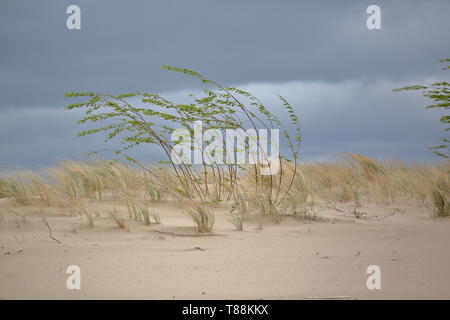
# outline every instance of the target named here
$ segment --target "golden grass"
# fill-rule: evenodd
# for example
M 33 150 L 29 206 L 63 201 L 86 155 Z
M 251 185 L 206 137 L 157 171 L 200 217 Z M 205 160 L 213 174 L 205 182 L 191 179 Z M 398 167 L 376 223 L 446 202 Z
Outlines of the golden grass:
M 185 211 L 185 214 L 191 218 L 197 227 L 197 231 L 201 233 L 204 232 L 212 232 L 215 222 L 215 217 L 213 213 L 210 209 L 205 206 L 195 202 L 191 202 L 191 207 Z
M 118 227 L 125 230 L 129 231 L 129 227 L 128 224 L 124 218 L 119 215 L 116 211 L 112 211 L 114 212 L 110 212 L 110 214 L 113 219 Z
M 26 184 L 23 180 L 23 175 L 19 172 L 15 172 L 15 176 L 10 176 L 5 178 L 0 181 L 0 198 L 9 198 L 13 199 L 16 205 L 27 205 L 29 200 L 29 192 L 28 188 Z
M 450 162 L 431 165 L 405 164 L 398 161 L 382 163 L 360 155 L 350 154 L 334 162 L 320 163 L 301 163 L 296 169 L 290 162 L 284 161 L 282 171 L 271 177 L 263 177 L 255 184 L 255 171 L 250 167 L 245 167 L 240 171 L 237 185 L 232 189 L 211 179 L 203 186 L 215 190 L 222 190 L 209 199 L 211 203 L 224 202 L 230 209 L 230 221 L 237 230 L 243 230 L 243 223 L 250 218 L 255 218 L 259 221 L 269 218 L 278 223 L 284 216 L 292 216 L 308 220 L 315 220 L 319 204 L 325 203 L 333 208 L 345 204 L 353 208 L 356 212 L 359 207 L 372 203 L 388 206 L 401 202 L 429 207 L 431 216 L 446 217 L 450 215 Z M 0 176 L 0 199 L 6 198 L 11 206 L 24 206 L 37 204 L 41 206 L 65 208 L 73 215 L 82 217 L 90 227 L 94 227 L 94 218 L 99 214 L 92 214 L 84 209 L 83 203 L 107 202 L 126 208 L 129 220 L 138 220 L 147 225 L 160 223 L 160 218 L 151 208 L 153 202 L 172 201 L 182 206 L 189 204 L 190 209 L 185 212 L 193 221 L 200 232 L 210 232 L 213 228 L 215 220 L 211 211 L 205 206 L 199 204 L 199 199 L 192 199 L 192 195 L 181 191 L 180 182 L 172 171 L 165 167 L 153 167 L 151 171 L 129 166 L 122 163 L 107 161 L 66 161 L 56 167 L 47 169 L 43 175 L 27 171 L 14 171 Z M 112 217 L 120 228 L 127 229 L 126 219 L 114 213 Z M 22 217 L 17 217 L 17 224 L 21 226 L 24 222 Z M 281 197 L 288 190 L 287 194 Z

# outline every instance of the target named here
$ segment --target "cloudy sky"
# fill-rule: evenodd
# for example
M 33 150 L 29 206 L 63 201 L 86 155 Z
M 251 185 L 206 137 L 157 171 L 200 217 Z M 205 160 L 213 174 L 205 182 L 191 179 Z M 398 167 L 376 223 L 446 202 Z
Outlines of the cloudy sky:
M 448 77 L 437 60 L 450 57 L 450 44 L 448 40 L 450 0 L 415 1 L 359 0 L 350 1 L 200 0 L 133 0 L 127 1 L 97 0 L 48 0 L 44 1 L 2 0 L 0 4 L 0 167 L 23 166 L 32 168 L 52 165 L 63 159 L 80 159 L 85 151 L 106 148 L 101 137 L 75 138 L 74 134 L 81 128 L 75 123 L 81 114 L 62 110 L 69 101 L 62 96 L 69 91 L 90 91 L 120 93 L 138 90 L 159 93 L 172 97 L 200 89 L 195 81 L 160 69 L 161 64 L 191 68 L 223 84 L 239 86 L 252 92 L 273 108 L 277 108 L 275 93 L 283 94 L 296 108 L 302 119 L 303 139 L 301 158 L 309 160 L 327 159 L 343 152 L 355 152 L 382 159 L 398 158 L 407 161 L 433 161 L 437 159 L 426 148 L 437 143 L 443 135 L 439 112 L 423 109 L 427 101 L 414 92 L 393 93 L 391 89 L 409 84 L 424 83 Z M 81 7 L 81 30 L 68 30 L 66 26 L 66 8 L 73 3 Z M 367 6 L 375 3 L 381 7 L 381 30 L 369 30 L 366 26 Z M 141 150 L 135 154 L 140 160 L 149 161 L 156 159 L 155 152 Z

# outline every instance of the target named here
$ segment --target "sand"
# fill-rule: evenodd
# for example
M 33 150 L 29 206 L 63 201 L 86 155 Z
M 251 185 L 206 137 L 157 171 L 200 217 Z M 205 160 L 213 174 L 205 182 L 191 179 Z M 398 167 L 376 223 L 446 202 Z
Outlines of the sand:
M 279 224 L 265 223 L 263 230 L 258 230 L 255 223 L 247 223 L 243 232 L 234 231 L 231 223 L 227 221 L 227 208 L 222 205 L 214 209 L 217 221 L 214 236 L 197 236 L 191 220 L 182 214 L 182 209 L 167 203 L 156 205 L 162 221 L 161 225 L 146 226 L 136 221 L 128 222 L 129 230 L 120 229 L 110 217 L 97 217 L 93 228 L 81 225 L 79 219 L 59 213 L 59 209 L 33 208 L 12 208 L 16 212 L 25 211 L 28 223 L 18 228 L 4 203 L 0 207 L 4 217 L 0 232 L 0 299 L 450 299 L 450 219 L 433 219 L 425 208 L 409 206 L 385 207 L 380 205 L 360 209 L 368 215 L 358 219 L 348 210 L 323 209 L 319 213 L 323 221 L 308 221 L 286 218 Z M 81 272 L 81 290 L 69 290 L 66 286 L 68 265 L 79 265 Z M 366 285 L 368 265 L 378 265 L 381 269 L 381 289 L 369 290 Z M 52 230 L 52 234 L 61 244 L 49 238 L 48 229 L 41 220 L 41 215 L 45 215 Z

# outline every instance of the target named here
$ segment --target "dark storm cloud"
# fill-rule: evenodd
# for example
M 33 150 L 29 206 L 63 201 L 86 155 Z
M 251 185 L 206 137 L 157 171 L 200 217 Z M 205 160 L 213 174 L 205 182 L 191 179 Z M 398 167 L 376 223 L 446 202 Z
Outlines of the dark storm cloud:
M 374 1 L 261 1 L 161 0 L 145 1 L 77 0 L 72 1 L 52 0 L 42 1 L 2 0 L 0 6 L 0 165 L 20 164 L 30 166 L 49 165 L 62 158 L 79 158 L 84 151 L 103 148 L 102 140 L 97 138 L 74 139 L 76 114 L 62 111 L 62 106 L 68 103 L 62 94 L 69 91 L 127 92 L 137 90 L 155 92 L 177 92 L 189 88 L 198 88 L 197 82 L 159 69 L 164 64 L 189 67 L 225 84 L 243 84 L 272 103 L 271 92 L 283 93 L 303 112 L 304 154 L 306 158 L 322 158 L 340 152 L 358 152 L 381 157 L 396 156 L 403 159 L 420 160 L 433 159 L 426 147 L 437 142 L 441 134 L 437 114 L 422 109 L 426 102 L 416 94 L 393 94 L 390 89 L 403 85 L 443 77 L 437 60 L 449 56 L 450 46 L 448 40 L 450 1 L 375 1 L 382 9 L 382 30 L 369 31 L 366 27 L 366 7 Z M 82 30 L 67 30 L 65 10 L 70 3 L 81 6 Z M 138 154 L 143 159 L 152 159 L 151 152 L 145 150 Z
M 303 141 L 301 152 L 301 160 L 319 160 L 332 158 L 344 152 L 361 153 L 381 160 L 393 158 L 418 161 L 431 160 L 435 157 L 425 148 L 436 143 L 442 134 L 442 128 L 439 124 L 440 113 L 423 109 L 424 100 L 412 94 L 393 93 L 391 89 L 406 83 L 385 80 L 373 81 L 348 80 L 337 83 L 318 81 L 302 81 L 244 84 L 239 87 L 254 93 L 288 126 L 289 121 L 286 117 L 275 93 L 283 95 L 296 107 L 302 123 Z M 0 115 L 0 142 L 3 154 L 0 163 L 4 168 L 9 164 L 28 166 L 52 165 L 62 159 L 83 159 L 84 152 L 101 149 L 113 150 L 119 145 L 112 143 L 104 144 L 101 136 L 76 138 L 75 133 L 83 128 L 74 123 L 83 115 L 77 111 L 69 111 L 40 108 L 42 109 L 7 111 Z M 131 154 L 140 160 L 148 162 L 166 160 L 154 147 L 145 146 Z M 172 101 L 186 101 L 187 90 L 163 94 Z M 105 152 L 99 155 L 106 158 L 115 157 L 112 153 Z M 27 123 L 27 130 L 20 130 L 20 123 Z
M 63 102 L 63 92 L 78 90 L 95 90 L 109 92 L 119 92 L 133 90 L 164 90 L 193 85 L 181 77 L 161 71 L 159 67 L 165 64 L 190 67 L 222 82 L 240 83 L 254 81 L 320 80 L 333 81 L 357 78 L 398 78 L 415 76 L 437 71 L 436 61 L 449 51 L 450 45 L 446 39 L 450 24 L 447 18 L 450 7 L 449 1 L 379 1 L 382 11 L 383 30 L 371 31 L 366 28 L 366 7 L 373 1 L 221 1 L 199 0 L 178 1 L 168 0 L 142 1 L 81 0 L 75 1 L 40 1 L 2 0 L 0 15 L 1 57 L 0 92 L 2 109 L 35 106 L 45 104 L 53 106 Z M 82 14 L 82 30 L 66 30 L 66 7 L 74 3 L 80 5 Z

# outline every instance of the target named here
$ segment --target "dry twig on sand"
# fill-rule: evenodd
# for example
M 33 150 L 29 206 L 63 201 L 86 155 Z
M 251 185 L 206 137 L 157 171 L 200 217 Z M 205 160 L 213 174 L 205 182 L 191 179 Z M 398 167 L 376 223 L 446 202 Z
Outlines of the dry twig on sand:
M 49 237 L 53 240 L 59 243 L 60 244 L 62 244 L 62 242 L 53 237 L 52 234 L 51 228 L 46 218 L 47 217 L 41 217 L 42 221 L 47 227 L 49 231 Z

